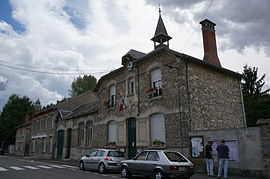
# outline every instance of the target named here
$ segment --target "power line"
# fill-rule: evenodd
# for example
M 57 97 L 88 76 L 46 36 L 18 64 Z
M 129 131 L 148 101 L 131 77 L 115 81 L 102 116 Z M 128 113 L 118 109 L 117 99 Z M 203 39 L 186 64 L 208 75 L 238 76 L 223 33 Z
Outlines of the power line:
M 184 51 L 183 50 L 187 45 L 192 38 L 196 30 L 199 25 L 198 23 L 194 28 L 194 30 L 188 39 L 185 43 L 180 51 Z M 215 0 L 211 0 L 210 4 L 209 5 L 206 9 L 200 20 L 202 20 L 206 15 L 209 9 L 212 5 Z
M 98 74 L 107 73 L 110 71 L 96 72 L 83 72 L 85 73 L 81 72 L 74 73 L 70 72 L 72 73 L 64 72 L 63 73 L 57 72 L 53 72 L 43 71 L 33 70 L 20 68 L 7 65 L 1 64 L 0 62 L 0 66 L 13 69 L 27 72 L 38 73 L 50 75 L 78 75 L 83 74 L 81 75 L 90 74 Z
M 12 64 L 17 66 L 28 67 L 35 69 L 38 69 L 45 70 L 44 69 L 44 68 L 38 67 L 27 65 L 15 63 L 2 60 L 0 60 L 0 62 L 2 62 L 10 65 Z M 71 72 L 79 72 L 77 73 L 81 72 L 81 73 L 85 72 L 87 73 L 88 71 L 76 69 L 76 70 L 59 69 L 45 69 L 46 70 L 55 71 L 63 71 L 68 72 L 66 71 Z M 100 71 L 96 71 L 94 72 L 98 72 Z

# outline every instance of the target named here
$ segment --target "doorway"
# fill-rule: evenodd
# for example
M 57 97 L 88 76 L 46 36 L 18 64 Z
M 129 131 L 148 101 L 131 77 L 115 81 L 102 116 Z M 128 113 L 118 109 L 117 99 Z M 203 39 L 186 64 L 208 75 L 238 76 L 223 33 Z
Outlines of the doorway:
M 70 127 L 67 131 L 67 149 L 65 158 L 67 159 L 70 158 L 71 148 L 71 144 L 72 134 L 72 130 Z
M 129 159 L 133 158 L 136 154 L 137 153 L 136 144 L 136 120 L 135 118 L 131 118 L 127 120 L 127 125 L 128 141 L 128 159 Z
M 58 131 L 57 144 L 57 157 L 58 159 L 62 159 L 64 143 L 64 130 L 60 130 Z

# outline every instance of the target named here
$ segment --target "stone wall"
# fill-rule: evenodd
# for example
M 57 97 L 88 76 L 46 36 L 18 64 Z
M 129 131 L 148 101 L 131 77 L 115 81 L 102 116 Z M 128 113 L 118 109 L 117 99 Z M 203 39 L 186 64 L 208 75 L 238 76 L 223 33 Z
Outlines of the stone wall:
M 240 78 L 209 68 L 197 65 L 198 64 L 188 63 L 188 83 L 190 95 L 191 113 L 191 125 L 192 130 L 222 129 L 231 128 L 235 128 L 246 127 L 245 119 L 243 109 L 241 94 L 240 82 Z
M 257 122 L 258 126 L 259 124 L 261 137 L 262 145 L 262 154 L 263 158 L 264 174 L 266 177 L 270 178 L 270 119 L 262 119 Z

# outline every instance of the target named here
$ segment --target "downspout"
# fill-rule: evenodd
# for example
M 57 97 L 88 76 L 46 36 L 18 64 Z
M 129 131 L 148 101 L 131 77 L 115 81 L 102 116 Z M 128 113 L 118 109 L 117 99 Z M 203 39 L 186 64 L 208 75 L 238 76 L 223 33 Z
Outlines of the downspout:
M 140 89 L 139 76 L 140 76 L 139 73 L 139 66 L 137 63 L 137 90 L 138 98 L 138 102 L 137 107 L 138 105 L 137 110 L 137 116 L 139 116 L 140 112 Z
M 242 106 L 241 104 L 242 108 L 243 120 L 244 127 L 247 127 L 246 117 L 245 113 L 244 102 L 243 95 L 242 91 L 241 80 L 239 80 L 239 85 L 241 100 L 241 102 Z
M 190 97 L 189 86 L 188 69 L 187 62 L 185 62 L 185 66 L 186 70 L 185 69 L 186 75 L 185 74 L 186 78 L 186 89 L 188 101 L 188 111 L 189 115 L 188 113 L 189 123 L 189 131 L 191 131 L 191 112 Z

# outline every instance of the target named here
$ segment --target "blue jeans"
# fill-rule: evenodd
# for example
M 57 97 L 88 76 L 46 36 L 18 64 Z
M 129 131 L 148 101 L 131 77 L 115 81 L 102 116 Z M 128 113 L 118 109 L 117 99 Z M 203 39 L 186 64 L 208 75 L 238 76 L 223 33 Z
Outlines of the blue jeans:
M 207 175 L 213 176 L 213 159 L 207 159 L 206 157 L 205 162 L 206 160 Z
M 224 168 L 224 178 L 228 178 L 227 174 L 228 172 L 228 159 L 226 158 L 220 158 L 219 161 L 218 173 L 218 177 L 221 177 L 222 173 L 222 168 Z

